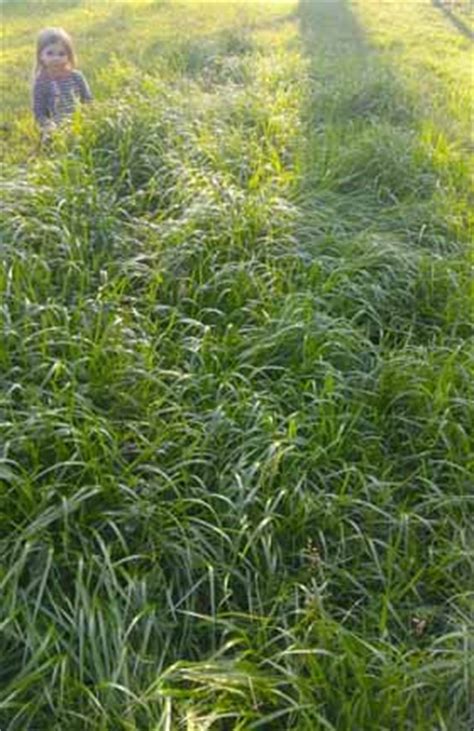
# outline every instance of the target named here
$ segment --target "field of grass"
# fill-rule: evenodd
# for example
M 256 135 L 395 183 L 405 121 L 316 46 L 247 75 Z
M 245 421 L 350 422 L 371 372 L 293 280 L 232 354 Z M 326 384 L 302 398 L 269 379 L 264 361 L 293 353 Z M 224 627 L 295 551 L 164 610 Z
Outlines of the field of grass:
M 474 711 L 474 335 L 471 41 L 430 1 L 395 3 L 354 0 L 180 1 L 4 0 L 1 88 L 3 152 L 0 294 L 0 725 L 1 731 L 178 731 L 461 731 L 472 726 Z M 76 39 L 80 64 L 95 93 L 94 107 L 57 137 L 52 150 L 38 153 L 28 99 L 35 33 L 46 24 L 63 25 Z M 467 25 L 472 21 L 465 5 L 452 11 Z

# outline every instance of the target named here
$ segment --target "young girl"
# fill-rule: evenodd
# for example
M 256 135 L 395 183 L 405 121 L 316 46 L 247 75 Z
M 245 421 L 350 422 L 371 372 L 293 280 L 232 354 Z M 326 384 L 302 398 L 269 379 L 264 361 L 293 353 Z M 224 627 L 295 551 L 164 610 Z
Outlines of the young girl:
M 36 62 L 34 75 L 33 94 L 33 112 L 44 139 L 61 122 L 72 115 L 79 101 L 84 102 L 90 102 L 92 97 L 89 87 L 82 73 L 75 68 L 76 62 L 75 55 L 71 39 L 67 33 L 61 28 L 46 28 L 40 32 L 37 41 Z

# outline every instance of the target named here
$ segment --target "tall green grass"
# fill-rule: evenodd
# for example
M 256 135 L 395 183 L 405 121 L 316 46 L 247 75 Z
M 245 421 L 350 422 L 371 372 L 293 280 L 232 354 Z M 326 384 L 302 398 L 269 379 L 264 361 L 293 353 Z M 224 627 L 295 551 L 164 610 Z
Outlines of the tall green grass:
M 259 17 L 240 23 L 233 5 L 232 26 L 161 55 L 160 70 L 116 67 L 118 100 L 98 101 L 90 119 L 80 118 L 21 176 L 13 168 L 3 190 L 1 401 L 0 727 L 10 729 L 297 729 L 442 730 L 468 727 L 473 668 L 472 577 L 474 362 L 467 169 L 457 152 L 428 129 L 422 99 L 370 41 L 348 3 L 259 4 Z M 153 19 L 181 17 L 182 5 L 150 5 Z

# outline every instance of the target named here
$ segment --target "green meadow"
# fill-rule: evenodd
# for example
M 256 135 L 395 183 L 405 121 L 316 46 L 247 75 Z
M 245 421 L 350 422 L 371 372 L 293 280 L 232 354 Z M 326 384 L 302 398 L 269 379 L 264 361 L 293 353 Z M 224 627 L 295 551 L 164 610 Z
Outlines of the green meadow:
M 466 731 L 474 722 L 474 340 L 472 6 L 465 1 L 444 9 L 427 0 L 392 2 L 369 0 L 128 0 L 3 0 L 0 74 L 2 174 L 0 305 L 0 727 L 1 731 Z M 28 105 L 36 34 L 45 25 L 61 25 L 71 33 L 96 101 L 42 151 Z

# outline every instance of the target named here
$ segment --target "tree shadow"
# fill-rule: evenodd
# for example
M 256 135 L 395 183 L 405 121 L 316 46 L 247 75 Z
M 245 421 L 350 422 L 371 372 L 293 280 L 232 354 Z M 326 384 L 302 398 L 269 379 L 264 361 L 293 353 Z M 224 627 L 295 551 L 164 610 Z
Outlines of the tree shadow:
M 391 67 L 370 44 L 369 39 L 345 0 L 315 3 L 310 0 L 300 0 L 299 11 L 301 34 L 308 59 L 312 88 L 306 110 L 312 137 L 304 160 L 303 187 L 313 200 L 317 199 L 333 210 L 334 227 L 340 232 L 389 229 L 394 226 L 393 217 L 402 204 L 411 206 L 413 215 L 423 216 L 421 209 L 435 193 L 436 177 L 428 154 L 424 154 L 415 133 L 420 117 L 420 101 L 406 87 Z M 331 220 L 330 216 L 323 227 L 326 232 Z
M 441 269 L 439 286 L 421 296 L 419 261 L 436 262 L 440 257 L 458 259 L 466 244 L 467 229 L 457 224 L 449 209 L 454 199 L 459 207 L 465 198 L 466 181 L 460 177 L 456 190 L 448 188 L 455 175 L 456 159 L 439 163 L 436 159 L 436 137 L 428 141 L 422 132 L 426 119 L 425 102 L 372 44 L 352 10 L 349 0 L 334 0 L 330 3 L 300 0 L 299 8 L 301 35 L 308 62 L 310 85 L 303 114 L 307 137 L 301 153 L 298 198 L 303 223 L 298 232 L 299 247 L 305 259 L 317 261 L 329 271 L 347 268 L 352 274 L 345 285 L 341 284 L 332 304 L 332 312 L 341 317 L 352 316 L 368 330 L 370 340 L 376 345 L 381 332 L 391 345 L 401 342 L 410 331 L 415 342 L 424 343 L 432 336 L 449 307 L 450 292 L 443 284 Z M 366 267 L 374 267 L 369 277 Z M 400 297 L 400 281 L 405 295 Z
M 446 198 L 442 195 L 443 186 L 457 180 L 454 195 L 463 200 L 469 185 L 454 158 L 442 165 L 436 159 L 436 139 L 431 142 L 422 135 L 422 127 L 428 120 L 425 102 L 398 72 L 397 68 L 375 48 L 354 13 L 348 0 L 315 3 L 311 0 L 299 0 L 300 31 L 309 66 L 311 88 L 305 110 L 310 136 L 302 163 L 302 194 L 307 194 L 313 211 L 318 200 L 334 212 L 321 221 L 321 231 L 334 230 L 351 234 L 365 230 L 383 232 L 397 231 L 399 236 L 410 243 L 445 251 L 455 249 L 463 235 L 446 210 Z M 450 130 L 439 129 L 440 144 L 448 143 Z M 456 146 L 459 140 L 449 140 Z
M 329 316 L 346 322 L 375 347 L 395 352 L 407 343 L 424 347 L 435 340 L 441 331 L 453 338 L 472 338 L 469 295 L 465 285 L 470 238 L 468 223 L 456 221 L 450 210 L 455 205 L 467 217 L 468 174 L 459 174 L 455 184 L 458 163 L 455 158 L 436 161 L 437 131 L 429 140 L 421 133 L 430 113 L 424 108 L 430 101 L 410 89 L 396 69 L 372 44 L 351 8 L 350 0 L 334 0 L 330 3 L 299 0 L 301 35 L 309 66 L 310 86 L 303 114 L 307 137 L 301 155 L 298 197 L 301 215 L 297 239 L 303 260 L 317 267 L 323 294 L 317 306 Z M 441 150 L 445 143 L 440 130 Z M 430 285 L 425 286 L 429 271 Z
M 463 22 L 443 0 L 432 0 L 432 5 L 436 8 L 440 10 L 451 22 L 458 31 L 467 38 L 472 41 L 474 41 L 474 33 L 465 22 Z

